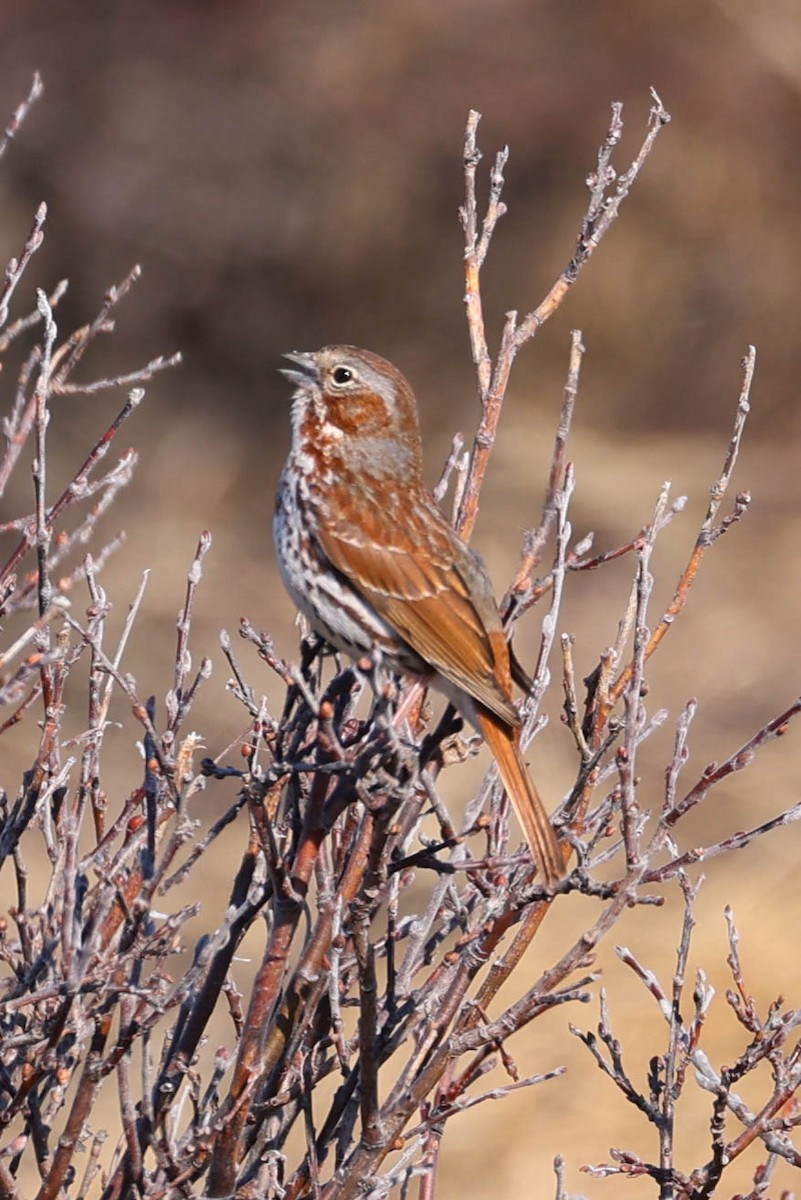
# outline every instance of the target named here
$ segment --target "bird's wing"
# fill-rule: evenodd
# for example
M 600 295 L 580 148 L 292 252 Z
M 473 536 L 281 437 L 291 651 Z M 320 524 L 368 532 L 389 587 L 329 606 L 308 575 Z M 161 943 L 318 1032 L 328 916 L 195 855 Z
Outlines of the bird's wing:
M 418 498 L 409 498 L 406 504 L 387 506 L 371 505 L 360 509 L 358 519 L 341 520 L 315 531 L 321 550 L 331 563 L 414 650 L 432 668 L 511 725 L 519 722 L 511 698 L 510 658 L 507 643 L 487 574 L 480 559 L 457 537 L 432 500 L 417 504 Z

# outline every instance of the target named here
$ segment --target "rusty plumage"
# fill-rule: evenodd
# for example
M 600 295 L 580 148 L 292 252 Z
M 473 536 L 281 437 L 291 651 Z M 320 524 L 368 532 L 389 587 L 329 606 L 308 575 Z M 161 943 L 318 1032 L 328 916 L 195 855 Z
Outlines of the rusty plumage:
M 553 885 L 565 869 L 562 854 L 538 794 L 521 758 L 518 715 L 512 700 L 512 658 L 487 573 L 480 558 L 461 540 L 445 519 L 424 483 L 416 401 L 408 383 L 392 364 L 367 351 L 347 346 L 329 346 L 317 352 L 287 355 L 294 366 L 283 371 L 296 386 L 292 409 L 292 446 L 279 485 L 274 526 L 279 565 L 289 593 L 317 631 L 337 648 L 356 657 L 378 646 L 390 666 L 436 685 L 485 737 L 544 879 Z

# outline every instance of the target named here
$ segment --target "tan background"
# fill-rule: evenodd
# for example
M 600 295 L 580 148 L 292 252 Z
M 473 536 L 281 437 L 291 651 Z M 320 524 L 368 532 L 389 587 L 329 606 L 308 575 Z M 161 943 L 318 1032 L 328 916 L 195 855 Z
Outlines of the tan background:
M 64 274 L 72 283 L 58 320 L 65 331 L 93 316 L 106 286 L 141 261 L 145 276 L 119 314 L 119 330 L 84 366 L 84 376 L 131 369 L 159 353 L 182 349 L 186 366 L 157 380 L 125 433 L 144 453 L 138 477 L 103 533 L 126 526 L 130 540 L 105 577 L 120 622 L 144 566 L 153 574 L 129 660 L 144 694 L 170 686 L 174 621 L 197 534 L 207 526 L 214 534 L 193 636 L 194 655 L 213 654 L 216 670 L 194 722 L 215 754 L 243 728 L 242 714 L 226 693 L 216 634 L 246 613 L 293 655 L 292 613 L 276 582 L 268 520 L 276 477 L 287 442 L 287 388 L 275 372 L 280 352 L 340 340 L 368 346 L 390 357 L 409 375 L 420 398 L 430 478 L 435 478 L 455 428 L 470 433 L 477 412 L 461 300 L 461 139 L 468 107 L 485 113 L 479 136 L 487 158 L 505 142 L 511 147 L 505 217 L 486 272 L 485 301 L 493 339 L 506 309 L 534 306 L 568 259 L 585 201 L 584 186 L 614 98 L 624 100 L 627 129 L 618 164 L 625 167 L 644 129 L 652 84 L 674 117 L 616 225 L 564 308 L 519 361 L 476 535 L 501 591 L 514 568 L 520 529 L 536 517 L 573 326 L 582 328 L 588 350 L 572 449 L 578 480 L 573 526 L 595 529 L 599 549 L 626 538 L 647 518 L 663 479 L 690 497 L 687 512 L 662 539 L 656 560 L 655 612 L 665 603 L 698 526 L 727 442 L 747 342 L 759 348 L 754 408 L 735 487 L 754 491 L 753 513 L 715 549 L 667 651 L 649 674 L 651 706 L 677 711 L 691 694 L 700 699 L 688 784 L 710 758 L 721 758 L 799 692 L 798 552 L 801 507 L 798 320 L 801 91 L 801 14 L 794 0 L 628 3 L 617 0 L 404 0 L 293 0 L 282 3 L 7 3 L 0 14 L 0 107 L 9 114 L 38 67 L 48 89 L 0 172 L 0 258 L 17 252 L 37 202 L 50 204 L 46 244 L 26 278 L 17 312 Z M 606 1160 L 611 1145 L 656 1157 L 654 1138 L 565 1033 L 566 1021 L 594 1025 L 595 1005 L 554 1014 L 511 1045 L 525 1074 L 570 1061 L 570 1077 L 458 1118 L 449 1129 L 441 1175 L 442 1195 L 552 1194 L 549 1162 L 564 1153 L 569 1190 L 609 1197 L 622 1185 L 579 1176 L 580 1163 Z M 800 830 L 792 828 L 708 869 L 693 960 L 726 988 L 723 902 L 732 902 L 741 923 L 748 976 L 764 1004 L 780 991 L 798 1004 L 801 986 L 795 921 Z M 766 752 L 743 780 L 719 793 L 684 838 L 701 842 L 768 817 L 798 799 L 799 727 Z M 573 579 L 562 626 L 577 633 L 577 669 L 585 673 L 614 635 L 631 567 Z M 614 960 L 606 968 L 616 1023 L 638 1080 L 665 1043 L 659 1020 Z M 120 402 L 116 396 L 65 402 L 53 416 L 52 435 L 65 479 Z M 680 919 L 676 909 L 639 912 L 614 935 L 667 978 Z M 550 723 L 537 748 L 541 784 L 552 798 L 568 788 L 575 765 L 554 689 Z M 208 922 L 216 921 L 244 832 L 240 827 L 206 865 Z M 708 1157 L 708 1100 L 686 1109 L 677 1162 L 685 1170 Z M 719 993 L 709 1054 L 716 1063 L 732 1061 L 743 1043 Z M 672 736 L 670 722 L 643 763 L 643 801 L 657 803 Z M 588 912 L 575 903 L 532 955 L 532 973 Z M 27 761 L 35 729 L 20 729 L 7 761 Z M 121 782 L 136 763 L 127 733 L 117 747 Z M 253 683 L 278 699 L 278 692 L 243 649 Z M 530 662 L 538 633 L 534 616 L 518 648 Z M 211 790 L 200 809 L 207 817 L 232 795 Z M 15 504 L 29 506 L 27 473 L 21 472 Z M 627 1195 L 653 1195 L 651 1187 L 634 1182 Z M 728 1193 L 748 1179 L 732 1172 Z

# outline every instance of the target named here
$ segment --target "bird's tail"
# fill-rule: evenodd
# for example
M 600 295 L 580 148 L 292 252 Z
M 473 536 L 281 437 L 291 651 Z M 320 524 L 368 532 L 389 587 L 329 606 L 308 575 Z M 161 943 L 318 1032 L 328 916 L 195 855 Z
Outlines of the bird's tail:
M 488 710 L 480 709 L 477 714 L 482 733 L 496 761 L 502 782 L 524 831 L 532 854 L 547 886 L 554 886 L 564 876 L 565 860 L 541 799 L 523 761 L 519 741 L 519 732 L 502 721 Z

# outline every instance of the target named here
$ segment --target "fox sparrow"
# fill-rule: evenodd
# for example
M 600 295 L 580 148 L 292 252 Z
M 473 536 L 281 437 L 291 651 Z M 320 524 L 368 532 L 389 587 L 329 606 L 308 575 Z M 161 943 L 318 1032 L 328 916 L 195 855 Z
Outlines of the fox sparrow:
M 435 685 L 485 737 L 545 882 L 552 885 L 563 875 L 564 860 L 538 793 L 525 768 L 520 749 L 519 718 L 512 701 L 512 674 L 518 675 L 484 565 L 447 522 L 424 483 L 416 401 L 409 384 L 392 364 L 372 353 L 349 346 L 328 346 L 317 352 L 287 354 L 293 366 L 282 371 L 296 386 L 292 407 L 292 443 L 279 486 L 273 530 L 281 574 L 291 598 L 321 636 L 334 647 L 356 658 L 378 647 L 390 668 Z

